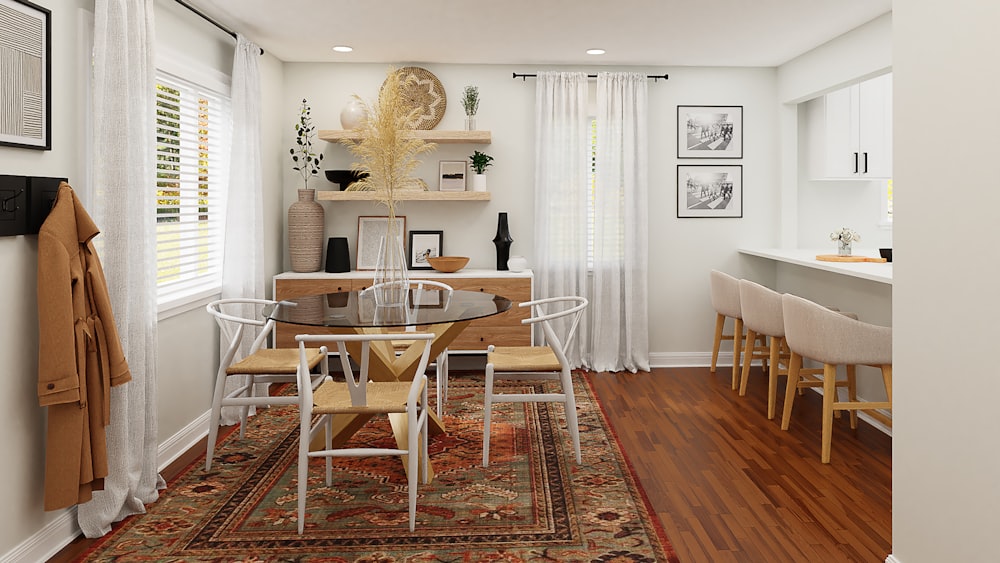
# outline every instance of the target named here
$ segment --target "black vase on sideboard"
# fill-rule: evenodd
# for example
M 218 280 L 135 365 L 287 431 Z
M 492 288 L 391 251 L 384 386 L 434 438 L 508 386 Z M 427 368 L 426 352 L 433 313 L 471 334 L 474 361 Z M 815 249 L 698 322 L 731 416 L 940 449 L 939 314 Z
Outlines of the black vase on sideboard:
M 508 270 L 508 263 L 510 248 L 513 241 L 508 228 L 508 216 L 506 212 L 499 212 L 497 233 L 492 242 L 496 245 L 497 255 L 497 270 L 504 271 Z
M 349 272 L 351 268 L 349 253 L 348 241 L 346 237 L 329 237 L 328 242 L 325 271 L 329 273 L 334 273 Z

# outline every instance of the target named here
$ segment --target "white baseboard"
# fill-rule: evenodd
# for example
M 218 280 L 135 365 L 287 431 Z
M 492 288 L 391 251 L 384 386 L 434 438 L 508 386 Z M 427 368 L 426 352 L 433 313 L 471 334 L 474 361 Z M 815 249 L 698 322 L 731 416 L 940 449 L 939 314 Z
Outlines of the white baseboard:
M 0 563 L 35 563 L 48 560 L 80 535 L 81 531 L 77 522 L 77 510 L 75 506 L 65 510 L 40 530 L 9 552 L 0 556 Z M 164 441 L 158 448 L 158 469 L 162 471 L 180 456 L 190 449 L 207 435 L 207 426 L 210 413 L 206 411 L 203 415 L 197 418 L 179 432 Z
M 884 563 L 902 563 L 902 561 L 894 556 L 893 554 L 889 554 L 886 559 Z

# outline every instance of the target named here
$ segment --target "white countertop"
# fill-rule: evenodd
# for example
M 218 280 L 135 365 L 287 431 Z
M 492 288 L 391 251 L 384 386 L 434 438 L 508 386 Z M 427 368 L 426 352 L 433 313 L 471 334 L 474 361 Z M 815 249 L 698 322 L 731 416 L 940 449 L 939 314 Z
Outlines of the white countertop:
M 892 263 L 864 262 L 830 262 L 817 260 L 815 256 L 825 254 L 834 254 L 836 249 L 791 249 L 769 248 L 740 248 L 739 253 L 835 273 L 892 285 Z M 878 249 L 855 249 L 854 254 L 860 256 L 879 257 Z

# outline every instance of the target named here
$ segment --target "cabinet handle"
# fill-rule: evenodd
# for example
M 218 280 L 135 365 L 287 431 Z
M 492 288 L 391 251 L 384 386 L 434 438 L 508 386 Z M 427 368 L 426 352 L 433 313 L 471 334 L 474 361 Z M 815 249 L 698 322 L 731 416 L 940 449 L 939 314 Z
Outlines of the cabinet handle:
M 868 153 L 864 151 L 864 173 L 868 174 Z
M 854 152 L 854 173 L 858 173 L 859 171 L 859 154 L 858 152 Z

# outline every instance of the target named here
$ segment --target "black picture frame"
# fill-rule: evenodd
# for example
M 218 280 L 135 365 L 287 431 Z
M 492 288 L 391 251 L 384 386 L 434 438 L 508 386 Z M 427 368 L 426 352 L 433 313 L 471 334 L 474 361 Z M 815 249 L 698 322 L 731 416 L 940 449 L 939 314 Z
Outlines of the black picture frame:
M 677 158 L 718 158 L 739 159 L 743 158 L 743 106 L 709 106 L 677 105 Z
M 432 270 L 433 268 L 426 260 L 427 256 L 434 257 L 438 257 L 443 255 L 443 231 L 439 230 L 409 230 L 408 247 L 409 251 L 408 256 L 408 268 L 412 270 Z
M 743 218 L 743 176 L 742 165 L 677 165 L 677 218 Z
M 20 63 L 14 71 L 8 69 L 6 74 L 0 76 L 0 82 L 6 86 L 0 90 L 0 145 L 40 150 L 51 150 L 51 39 L 50 10 L 25 0 L 0 0 L 0 36 L 5 37 L 5 45 L 18 56 Z

